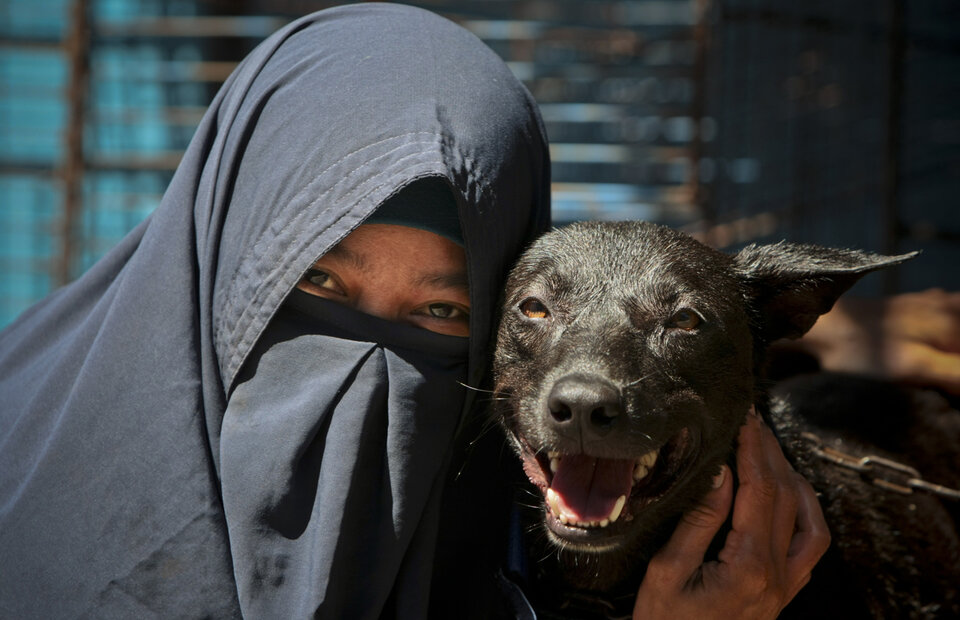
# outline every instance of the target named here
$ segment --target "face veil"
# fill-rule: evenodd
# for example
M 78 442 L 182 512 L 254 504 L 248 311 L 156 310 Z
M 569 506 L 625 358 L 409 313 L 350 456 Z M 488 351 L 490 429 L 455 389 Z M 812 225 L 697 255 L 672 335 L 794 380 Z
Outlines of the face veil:
M 319 608 L 332 617 L 376 617 L 391 592 L 386 588 L 370 588 L 371 584 L 394 582 L 435 481 L 423 473 L 440 471 L 465 397 L 467 338 L 443 335 L 365 315 L 332 302 L 295 290 L 257 345 L 226 408 L 221 437 L 221 460 L 224 506 L 243 611 L 257 617 L 304 616 Z M 290 609 L 290 600 L 305 602 L 300 608 Z
M 241 63 L 210 106 L 157 210 L 81 278 L 31 309 L 0 334 L 0 557 L 4 557 L 0 615 L 19 617 L 273 616 L 278 617 L 423 617 L 429 592 L 441 486 L 450 443 L 469 399 L 460 383 L 476 386 L 484 370 L 495 302 L 507 265 L 549 221 L 549 166 L 543 129 L 532 98 L 501 61 L 469 32 L 426 11 L 400 5 L 365 3 L 314 13 L 275 33 Z M 428 176 L 446 182 L 457 204 L 470 284 L 470 342 L 364 317 L 292 290 L 309 267 L 400 189 Z

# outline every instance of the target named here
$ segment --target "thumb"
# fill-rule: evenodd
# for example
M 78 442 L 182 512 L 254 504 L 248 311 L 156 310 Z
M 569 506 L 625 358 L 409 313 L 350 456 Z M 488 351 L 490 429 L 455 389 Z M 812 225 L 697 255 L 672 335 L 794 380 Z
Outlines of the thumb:
M 685 514 L 665 546 L 657 553 L 652 562 L 657 568 L 669 572 L 671 580 L 679 584 L 685 584 L 703 564 L 705 554 L 709 546 L 726 519 L 731 507 L 733 483 L 731 472 L 725 464 L 714 479 L 714 488 L 701 500 L 700 504 Z

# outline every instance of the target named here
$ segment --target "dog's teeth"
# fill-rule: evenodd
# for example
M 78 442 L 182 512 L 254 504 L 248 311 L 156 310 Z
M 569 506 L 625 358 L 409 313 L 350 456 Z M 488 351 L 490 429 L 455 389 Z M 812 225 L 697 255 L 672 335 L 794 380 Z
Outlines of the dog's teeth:
M 647 467 L 642 464 L 638 463 L 635 467 L 633 474 L 634 481 L 639 481 L 646 477 L 649 471 Z
M 551 509 L 555 514 L 559 515 L 560 513 L 558 506 L 558 500 L 556 492 L 552 488 L 548 488 L 546 492 L 546 500 Z
M 561 522 L 565 524 L 568 522 L 568 518 L 562 512 L 559 506 L 559 497 L 553 489 L 548 488 L 546 494 L 546 501 L 551 511 Z
M 657 461 L 658 453 L 656 450 L 652 450 L 639 458 L 633 473 L 633 478 L 635 482 L 638 482 L 647 476 Z
M 550 462 L 550 469 L 552 473 L 556 473 L 559 467 L 559 458 L 555 457 L 551 457 Z
M 549 459 L 553 460 L 554 459 L 559 457 L 559 452 L 557 451 L 548 451 L 547 455 Z
M 602 519 L 604 520 L 600 521 L 599 526 L 600 528 L 604 528 L 608 526 L 611 520 L 607 519 Z
M 649 470 L 649 469 L 653 467 L 656 462 L 658 457 L 658 453 L 655 449 L 642 456 L 639 460 L 639 463 Z
M 618 499 L 613 509 L 608 518 L 610 523 L 617 521 L 625 505 L 626 499 L 626 495 L 621 495 Z

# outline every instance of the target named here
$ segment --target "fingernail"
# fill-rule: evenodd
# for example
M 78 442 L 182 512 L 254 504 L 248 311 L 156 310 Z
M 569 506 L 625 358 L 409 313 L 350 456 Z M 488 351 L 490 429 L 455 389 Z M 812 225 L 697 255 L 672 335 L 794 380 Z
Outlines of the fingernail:
M 726 475 L 727 466 L 723 466 L 718 474 L 714 476 L 712 483 L 714 489 L 718 489 L 723 485 Z

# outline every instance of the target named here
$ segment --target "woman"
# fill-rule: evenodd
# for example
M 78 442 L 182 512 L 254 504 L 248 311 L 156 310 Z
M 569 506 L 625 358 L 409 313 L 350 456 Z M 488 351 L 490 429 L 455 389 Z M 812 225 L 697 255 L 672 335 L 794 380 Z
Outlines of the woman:
M 0 447 L 0 615 L 12 617 L 131 617 L 156 616 L 372 618 L 426 616 L 434 564 L 449 575 L 436 549 L 442 490 L 457 427 L 484 372 L 494 304 L 505 269 L 524 244 L 549 224 L 549 165 L 543 129 L 532 98 L 497 57 L 468 32 L 428 12 L 397 5 L 363 4 L 308 15 L 269 38 L 238 67 L 211 105 L 157 211 L 83 277 L 36 306 L 0 335 L 0 391 L 3 401 Z M 356 267 L 379 257 L 412 229 L 448 242 L 422 261 L 393 261 L 398 279 L 424 263 L 456 261 L 442 295 L 380 313 L 361 303 L 331 260 L 337 256 Z M 403 199 L 426 185 L 431 209 L 404 208 Z M 431 231 L 426 220 L 447 218 L 454 207 L 458 226 Z M 400 220 L 364 223 L 371 213 L 388 216 L 395 208 Z M 460 323 L 449 331 L 428 328 L 452 316 Z M 457 269 L 470 287 L 455 294 Z M 378 288 L 360 277 L 367 293 Z

